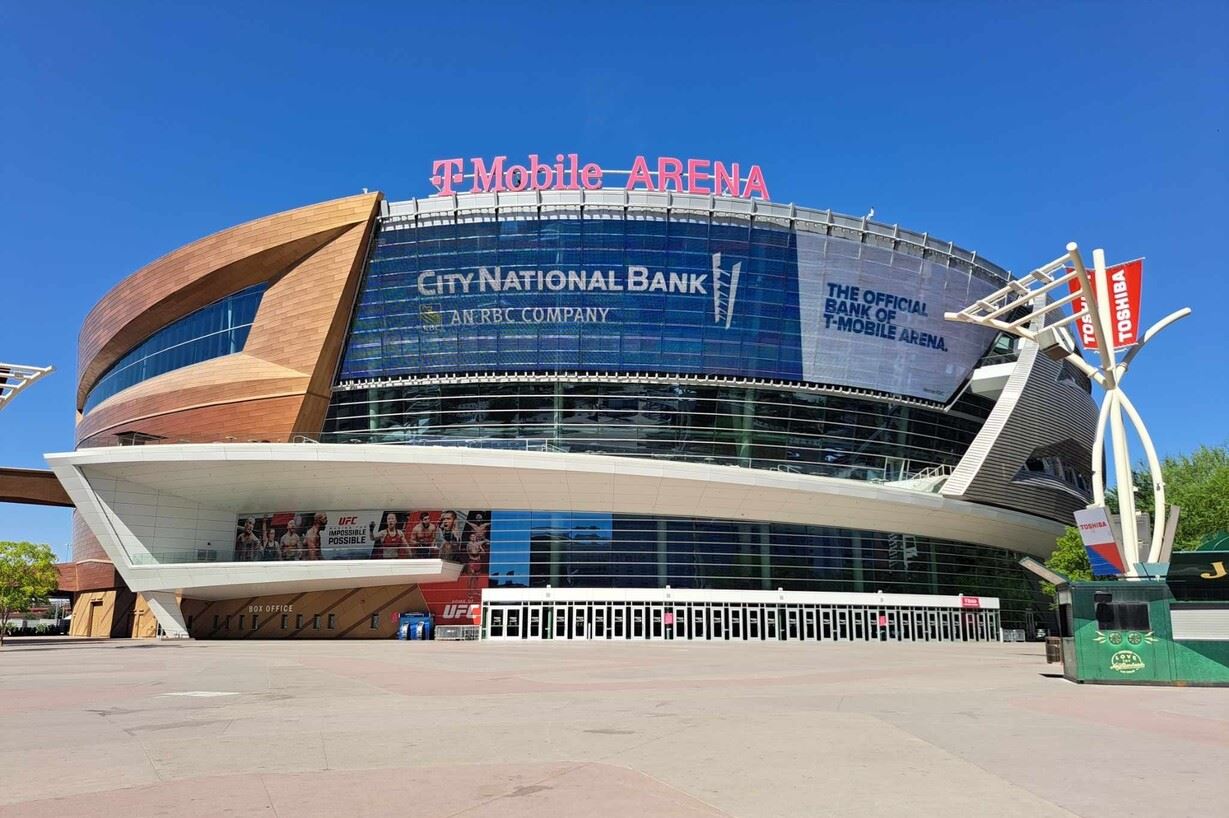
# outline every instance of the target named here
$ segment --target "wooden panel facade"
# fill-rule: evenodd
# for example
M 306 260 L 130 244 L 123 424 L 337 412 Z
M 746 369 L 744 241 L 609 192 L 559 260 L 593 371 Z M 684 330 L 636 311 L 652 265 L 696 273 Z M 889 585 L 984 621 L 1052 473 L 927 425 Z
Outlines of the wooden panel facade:
M 124 390 L 78 418 L 77 446 L 115 445 L 120 432 L 138 432 L 176 442 L 211 442 L 229 439 L 287 441 L 297 434 L 319 434 L 354 300 L 381 196 L 374 192 L 316 205 L 250 222 L 195 242 L 158 260 L 124 280 L 91 311 L 82 330 L 79 347 L 78 409 L 82 409 L 86 395 L 111 364 L 158 329 L 220 298 L 254 284 L 268 284 L 243 351 L 174 370 Z
M 391 638 L 396 635 L 399 613 L 427 612 L 426 601 L 418 585 L 410 584 L 253 597 L 221 601 L 182 599 L 181 606 L 191 637 L 199 639 L 372 639 Z
M 110 590 L 80 592 L 74 601 L 69 633 L 73 636 L 96 637 L 128 637 L 132 630 L 132 621 L 136 595 L 124 588 Z

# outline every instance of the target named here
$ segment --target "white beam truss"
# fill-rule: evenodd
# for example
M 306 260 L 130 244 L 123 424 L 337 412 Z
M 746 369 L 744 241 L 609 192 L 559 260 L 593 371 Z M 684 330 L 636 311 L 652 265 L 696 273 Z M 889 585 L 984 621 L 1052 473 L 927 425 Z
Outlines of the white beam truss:
M 4 363 L 0 363 L 0 410 L 7 406 L 17 394 L 39 379 L 49 374 L 55 369 L 51 366 L 41 367 Z
M 977 324 L 1036 343 L 1049 352 L 1058 347 L 1063 358 L 1104 389 L 1092 450 L 1093 507 L 1105 505 L 1105 477 L 1103 467 L 1106 429 L 1109 425 L 1119 503 L 1123 554 L 1128 576 L 1139 576 L 1137 565 L 1143 561 L 1136 527 L 1134 490 L 1124 416 L 1130 421 L 1141 440 L 1152 476 L 1156 516 L 1147 562 L 1158 562 L 1162 553 L 1166 514 L 1164 481 L 1155 448 L 1138 412 L 1120 386 L 1128 368 L 1143 347 L 1166 327 L 1192 313 L 1189 307 L 1175 311 L 1147 329 L 1135 344 L 1117 351 L 1112 344 L 1111 297 L 1100 298 L 1096 295 L 1109 293 L 1104 251 L 1099 249 L 1093 251 L 1094 268 L 1091 277 L 1074 242 L 1068 244 L 1064 255 L 1032 271 L 957 312 L 945 313 L 946 320 Z M 1090 314 L 1099 367 L 1085 360 L 1065 328 Z M 1057 320 L 1051 314 L 1078 299 L 1083 298 L 1083 308 Z M 1079 287 L 1067 295 L 1073 281 Z

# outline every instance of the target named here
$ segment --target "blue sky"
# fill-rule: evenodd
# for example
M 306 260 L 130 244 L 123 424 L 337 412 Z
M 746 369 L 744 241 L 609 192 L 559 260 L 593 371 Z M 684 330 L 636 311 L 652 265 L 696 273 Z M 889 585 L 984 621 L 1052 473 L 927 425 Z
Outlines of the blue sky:
M 877 219 L 933 233 L 1021 272 L 1061 254 L 1068 240 L 1107 248 L 1110 261 L 1145 256 L 1144 323 L 1189 303 L 1196 312 L 1141 358 L 1127 383 L 1163 454 L 1229 440 L 1229 368 L 1224 363 L 1221 311 L 1229 296 L 1222 238 L 1226 228 L 1229 5 L 1222 3 L 658 3 L 639 10 L 603 4 L 182 4 L 130 3 L 0 4 L 0 267 L 4 297 L 0 360 L 56 365 L 57 371 L 0 414 L 0 465 L 41 467 L 43 453 L 71 448 L 76 337 L 85 312 L 123 276 L 177 246 L 241 221 L 372 187 L 395 199 L 429 194 L 430 161 L 436 157 L 569 152 L 618 168 L 636 154 L 708 157 L 763 165 L 773 199 L 860 215 L 875 206 Z M 0 539 L 34 539 L 63 547 L 71 537 L 68 511 L 5 505 Z

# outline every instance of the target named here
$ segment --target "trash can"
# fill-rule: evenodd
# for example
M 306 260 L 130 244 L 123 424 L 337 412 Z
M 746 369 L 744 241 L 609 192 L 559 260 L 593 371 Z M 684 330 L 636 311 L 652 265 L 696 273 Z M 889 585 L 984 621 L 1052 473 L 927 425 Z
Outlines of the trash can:
M 433 619 L 430 614 L 416 613 L 400 614 L 398 632 L 398 640 L 430 640 L 433 635 Z

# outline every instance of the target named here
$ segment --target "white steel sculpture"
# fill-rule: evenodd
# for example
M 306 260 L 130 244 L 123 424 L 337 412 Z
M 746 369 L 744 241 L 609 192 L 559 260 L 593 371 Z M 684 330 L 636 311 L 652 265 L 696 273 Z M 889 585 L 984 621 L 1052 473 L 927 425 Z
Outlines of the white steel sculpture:
M 1141 439 L 1152 476 L 1156 515 L 1147 562 L 1161 560 L 1165 534 L 1165 488 L 1159 460 L 1143 421 L 1121 386 L 1128 369 L 1142 348 L 1164 328 L 1192 313 L 1189 307 L 1176 310 L 1150 327 L 1132 345 L 1115 351 L 1110 296 L 1098 297 L 1109 293 L 1104 250 L 1093 250 L 1095 290 L 1075 242 L 1067 244 L 1067 253 L 1001 288 L 960 311 L 945 313 L 945 319 L 976 324 L 1037 343 L 1043 353 L 1053 358 L 1067 361 L 1104 389 L 1092 450 L 1093 505 L 1089 507 L 1105 507 L 1104 447 L 1107 422 L 1110 429 L 1121 524 L 1121 543 L 1127 576 L 1138 576 L 1141 553 L 1136 520 L 1134 490 L 1127 437 L 1123 417 L 1124 412 Z M 1097 367 L 1085 360 L 1065 327 L 1089 315 L 1100 363 Z M 1083 309 L 1072 308 L 1072 314 L 1047 323 L 1046 315 L 1082 298 Z M 1050 291 L 1075 290 L 1051 301 Z M 1079 289 L 1070 287 L 1075 280 Z
M 4 409 L 17 394 L 34 382 L 52 372 L 54 367 L 40 367 L 0 363 L 0 410 Z

